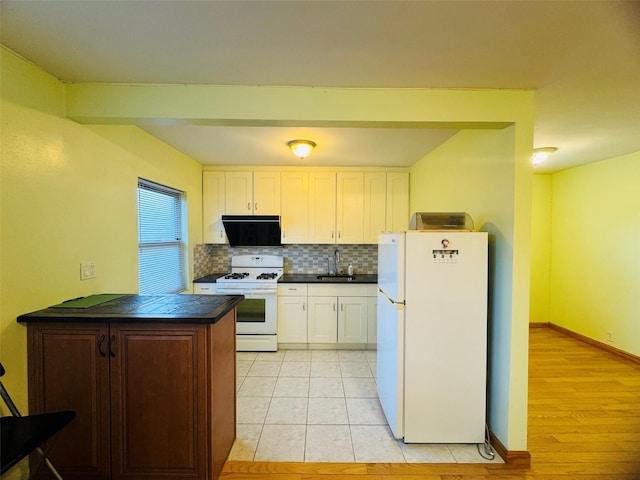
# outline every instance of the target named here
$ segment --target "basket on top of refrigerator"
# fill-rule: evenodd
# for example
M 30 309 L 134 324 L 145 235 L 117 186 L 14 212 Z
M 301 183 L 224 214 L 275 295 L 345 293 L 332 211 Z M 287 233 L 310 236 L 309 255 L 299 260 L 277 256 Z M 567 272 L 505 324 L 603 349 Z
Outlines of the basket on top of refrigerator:
M 445 230 L 468 231 L 474 231 L 474 224 L 470 214 L 463 212 L 416 212 L 411 216 L 409 230 Z

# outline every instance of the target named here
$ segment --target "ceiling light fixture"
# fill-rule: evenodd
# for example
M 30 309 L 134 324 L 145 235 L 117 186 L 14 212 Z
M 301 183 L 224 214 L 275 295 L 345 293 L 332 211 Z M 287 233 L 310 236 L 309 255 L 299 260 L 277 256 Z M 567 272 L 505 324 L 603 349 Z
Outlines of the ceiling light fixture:
M 316 146 L 316 143 L 309 140 L 298 139 L 287 142 L 287 146 L 291 149 L 294 154 L 302 160 L 311 153 Z
M 534 167 L 538 165 L 544 161 L 552 154 L 557 151 L 557 147 L 545 147 L 541 148 L 534 148 L 532 158 L 532 163 Z

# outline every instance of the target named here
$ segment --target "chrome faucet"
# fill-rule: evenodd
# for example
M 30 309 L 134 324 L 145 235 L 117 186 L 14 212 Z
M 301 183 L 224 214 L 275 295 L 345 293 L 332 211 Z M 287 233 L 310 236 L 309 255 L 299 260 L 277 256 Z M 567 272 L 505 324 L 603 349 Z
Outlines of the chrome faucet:
M 336 275 L 340 273 L 339 270 L 340 257 L 340 253 L 338 249 L 335 249 L 334 252 L 334 272 Z

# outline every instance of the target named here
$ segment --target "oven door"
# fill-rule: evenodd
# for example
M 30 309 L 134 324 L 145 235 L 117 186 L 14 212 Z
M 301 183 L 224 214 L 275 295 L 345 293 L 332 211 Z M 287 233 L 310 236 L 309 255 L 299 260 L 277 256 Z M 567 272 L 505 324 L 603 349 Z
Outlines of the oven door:
M 236 334 L 252 334 L 275 335 L 277 330 L 277 291 L 273 289 L 249 290 L 226 289 L 217 285 L 217 294 L 243 294 L 245 298 L 236 308 L 237 315 Z

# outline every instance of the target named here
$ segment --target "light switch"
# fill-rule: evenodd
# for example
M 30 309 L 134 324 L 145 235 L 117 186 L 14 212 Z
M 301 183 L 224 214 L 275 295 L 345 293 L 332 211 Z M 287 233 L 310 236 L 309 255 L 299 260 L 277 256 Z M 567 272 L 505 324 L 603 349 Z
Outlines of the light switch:
M 87 263 L 81 263 L 80 268 L 80 279 L 83 280 L 91 279 L 96 277 L 96 272 L 95 265 L 92 261 Z

